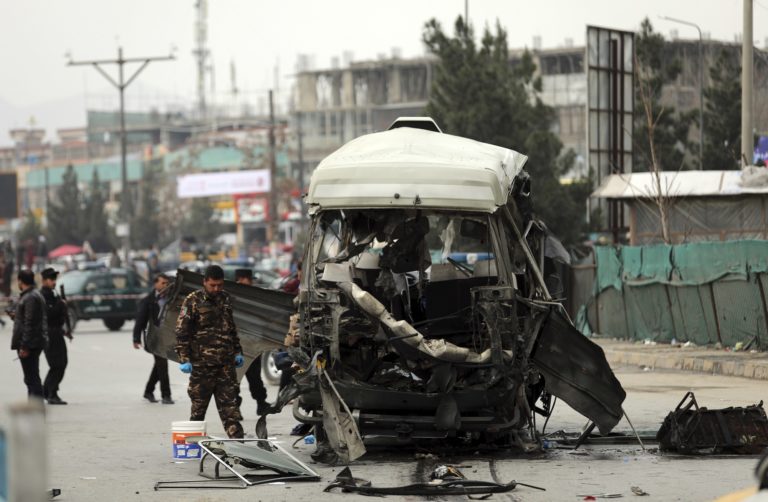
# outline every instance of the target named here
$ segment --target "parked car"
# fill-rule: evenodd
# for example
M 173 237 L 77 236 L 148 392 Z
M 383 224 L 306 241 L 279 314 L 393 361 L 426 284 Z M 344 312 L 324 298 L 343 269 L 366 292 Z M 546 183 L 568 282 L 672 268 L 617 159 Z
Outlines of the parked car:
M 142 280 L 138 274 L 132 270 L 117 268 L 110 269 L 103 268 L 88 270 L 76 270 L 62 274 L 59 279 L 59 284 L 63 286 L 66 294 L 69 311 L 70 321 L 73 331 L 78 320 L 102 319 L 106 327 L 111 331 L 119 331 L 126 321 L 134 319 L 136 314 L 138 301 L 150 291 L 148 284 Z

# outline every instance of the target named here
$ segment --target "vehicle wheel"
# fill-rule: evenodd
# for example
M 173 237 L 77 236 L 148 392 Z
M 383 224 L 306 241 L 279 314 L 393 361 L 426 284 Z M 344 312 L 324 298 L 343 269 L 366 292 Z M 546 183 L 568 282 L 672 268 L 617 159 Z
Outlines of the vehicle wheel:
M 117 318 L 110 319 L 104 319 L 104 325 L 111 331 L 119 331 L 124 324 L 126 320 Z
M 72 332 L 74 333 L 78 320 L 78 316 L 76 311 L 74 307 L 70 307 L 66 310 L 68 310 L 67 314 L 69 318 L 69 321 Z
M 262 368 L 264 379 L 266 382 L 272 385 L 279 385 L 282 372 L 276 366 L 274 356 L 275 351 L 262 353 Z

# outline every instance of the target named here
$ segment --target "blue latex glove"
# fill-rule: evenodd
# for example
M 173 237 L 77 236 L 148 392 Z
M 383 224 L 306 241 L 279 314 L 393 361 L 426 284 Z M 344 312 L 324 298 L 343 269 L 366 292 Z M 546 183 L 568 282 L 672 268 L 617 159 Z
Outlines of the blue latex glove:
M 180 365 L 180 370 L 184 373 L 191 373 L 192 369 L 192 365 L 190 362 L 186 362 Z
M 244 363 L 244 359 L 242 355 L 240 354 L 239 354 L 235 356 L 236 369 L 242 367 Z

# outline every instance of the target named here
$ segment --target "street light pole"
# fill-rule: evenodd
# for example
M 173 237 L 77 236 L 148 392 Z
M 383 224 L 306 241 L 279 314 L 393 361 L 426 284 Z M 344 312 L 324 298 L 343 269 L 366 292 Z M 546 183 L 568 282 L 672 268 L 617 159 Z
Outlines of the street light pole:
M 699 26 L 694 23 L 666 16 L 662 16 L 660 18 L 673 22 L 693 27 L 698 31 L 699 39 L 698 49 L 699 69 L 699 126 L 700 130 L 699 141 L 699 151 L 700 169 L 703 170 L 703 145 L 704 131 L 703 108 L 704 73 L 703 72 L 704 67 L 703 56 L 703 41 L 702 32 Z
M 740 158 L 742 168 L 752 164 L 754 147 L 753 127 L 754 127 L 752 112 L 753 108 L 753 6 L 753 0 L 743 0 L 743 28 L 742 51 L 742 69 L 741 82 L 742 86 L 741 101 L 741 153 Z
M 127 182 L 127 138 L 125 124 L 124 91 L 152 61 L 159 61 L 176 60 L 173 54 L 167 56 L 153 57 L 124 58 L 122 47 L 118 47 L 118 59 L 110 60 L 99 60 L 77 61 L 69 60 L 67 66 L 92 66 L 114 86 L 119 91 L 120 107 L 120 124 L 121 174 L 121 201 L 120 214 L 122 222 L 127 224 L 129 215 L 126 214 L 128 197 Z M 126 81 L 124 77 L 124 67 L 125 63 L 143 63 Z M 118 64 L 118 81 L 114 80 L 101 66 L 109 64 Z

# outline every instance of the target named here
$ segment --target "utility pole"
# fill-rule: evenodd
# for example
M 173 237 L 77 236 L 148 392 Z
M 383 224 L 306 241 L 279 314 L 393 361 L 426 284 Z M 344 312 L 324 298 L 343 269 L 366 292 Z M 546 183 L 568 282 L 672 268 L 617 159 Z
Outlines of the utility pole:
M 665 16 L 661 16 L 662 19 L 693 27 L 698 31 L 699 39 L 698 51 L 699 93 L 699 127 L 700 131 L 699 138 L 699 153 L 700 169 L 703 170 L 703 148 L 704 130 L 703 107 L 704 76 L 703 45 L 703 40 L 701 28 L 696 24 L 691 22 Z
M 198 0 L 195 5 L 197 16 L 195 23 L 195 48 L 192 52 L 196 59 L 197 67 L 197 91 L 199 120 L 205 121 L 207 113 L 206 95 L 205 88 L 205 76 L 208 71 L 213 69 L 206 64 L 211 52 L 207 49 L 207 23 L 208 5 L 207 0 Z
M 44 169 L 45 196 L 45 213 L 44 211 L 45 219 L 46 226 L 48 221 L 49 215 L 50 202 L 49 187 L 49 168 L 47 165 Z
M 275 150 L 276 146 L 275 133 L 275 119 L 274 114 L 273 91 L 270 89 L 268 98 L 269 104 L 269 158 L 270 180 L 270 192 L 269 213 L 270 221 L 268 238 L 271 244 L 276 243 L 278 238 L 278 222 L 279 222 L 277 193 L 276 174 L 276 157 Z
M 304 186 L 305 188 L 304 171 L 303 146 L 302 112 L 297 112 L 297 116 L 298 154 L 298 175 L 299 195 L 301 203 L 301 214 L 302 230 L 306 221 L 304 203 L 303 205 Z
M 68 61 L 68 66 L 92 66 L 114 86 L 119 91 L 120 105 L 120 139 L 121 161 L 121 205 L 120 210 L 121 222 L 127 225 L 129 216 L 127 212 L 128 193 L 127 176 L 127 139 L 125 127 L 124 91 L 152 61 L 160 61 L 175 60 L 175 55 L 155 57 L 124 58 L 122 47 L 118 47 L 118 59 L 108 60 Z M 126 81 L 124 77 L 124 65 L 128 63 L 143 63 Z M 118 81 L 114 80 L 102 67 L 102 65 L 118 64 Z M 126 235 L 127 243 L 130 239 L 130 235 Z
M 754 146 L 753 131 L 752 101 L 753 91 L 753 7 L 752 0 L 743 0 L 743 26 L 742 71 L 741 120 L 741 156 L 742 168 L 752 163 Z

